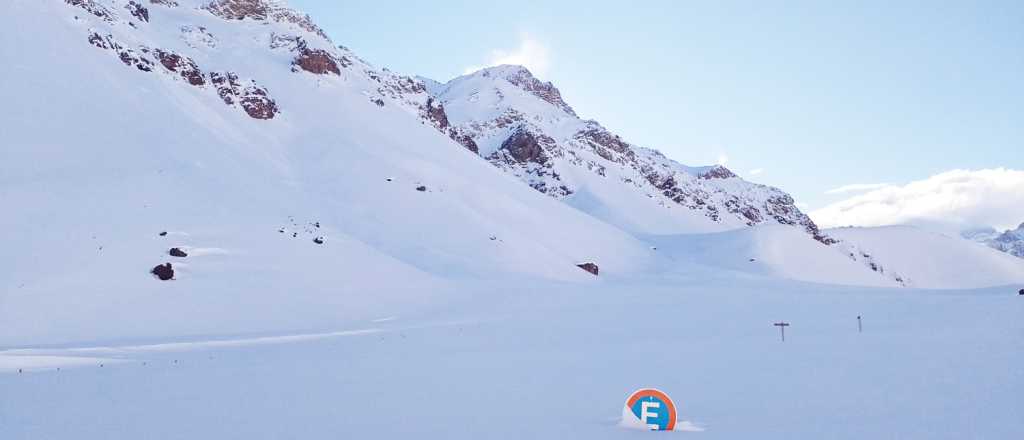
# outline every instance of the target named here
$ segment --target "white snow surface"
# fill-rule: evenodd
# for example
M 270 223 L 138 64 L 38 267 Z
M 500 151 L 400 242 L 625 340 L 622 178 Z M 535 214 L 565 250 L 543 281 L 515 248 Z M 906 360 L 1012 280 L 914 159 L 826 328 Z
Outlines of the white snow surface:
M 852 245 L 851 252 L 860 258 L 865 256 L 885 270 L 899 274 L 907 286 L 926 288 L 964 288 L 1019 284 L 1024 284 L 1024 260 L 961 237 L 950 236 L 912 226 L 887 226 L 883 227 L 850 227 L 824 230 L 827 234 L 843 241 L 844 245 Z

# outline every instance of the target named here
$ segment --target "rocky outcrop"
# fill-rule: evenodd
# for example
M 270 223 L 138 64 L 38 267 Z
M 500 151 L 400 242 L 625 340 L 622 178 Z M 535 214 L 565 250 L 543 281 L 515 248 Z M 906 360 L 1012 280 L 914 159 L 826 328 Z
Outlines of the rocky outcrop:
M 578 267 L 590 273 L 595 276 L 599 276 L 599 267 L 596 263 L 588 262 L 587 263 L 577 264 L 577 268 Z
M 432 97 L 428 97 L 425 108 L 425 117 L 429 120 L 439 129 L 443 131 L 449 128 L 450 124 L 443 106 Z
M 184 57 L 178 54 L 157 49 L 155 53 L 161 64 L 169 71 L 177 73 L 192 85 L 197 86 L 205 85 L 206 81 L 203 73 L 191 58 Z
M 464 147 L 475 154 L 479 154 L 479 146 L 472 137 L 461 130 L 454 127 L 450 131 L 450 138 Z
M 523 128 L 517 130 L 501 144 L 500 150 L 506 152 L 511 158 L 520 163 L 525 163 L 530 162 L 544 165 L 549 160 L 541 143 L 549 144 L 554 143 L 552 139 L 544 135 L 537 135 Z
M 702 179 L 708 180 L 713 179 L 725 179 L 739 177 L 730 170 L 723 166 L 719 165 L 715 165 L 704 171 L 698 173 L 698 177 Z
M 237 75 L 232 72 L 219 73 L 213 71 L 210 75 L 211 82 L 217 90 L 218 94 L 225 103 L 232 106 L 239 104 L 249 116 L 256 119 L 272 119 L 279 111 L 276 102 L 270 98 L 266 89 L 259 87 L 253 82 L 243 88 Z
M 160 280 L 165 281 L 173 279 L 175 274 L 171 263 L 167 263 L 160 265 L 156 266 L 151 270 L 151 274 L 152 274 Z
M 272 119 L 280 112 L 275 101 L 269 97 L 267 90 L 253 84 L 245 88 L 240 98 L 240 102 L 243 109 L 250 117 L 263 120 Z
M 148 49 L 143 48 L 138 51 L 130 48 L 124 47 L 120 44 L 109 34 L 103 36 L 93 31 L 88 38 L 89 43 L 98 48 L 114 51 L 121 62 L 127 66 L 132 66 L 143 72 L 152 72 L 154 64 L 146 55 Z
M 128 2 L 125 7 L 129 12 L 133 16 L 139 20 L 145 22 L 149 23 L 149 13 L 148 9 L 136 1 L 133 0 Z
M 187 257 L 189 255 L 188 254 L 179 248 L 175 247 L 169 250 L 169 255 L 174 257 L 183 258 Z
M 65 0 L 66 3 L 72 6 L 78 7 L 91 14 L 107 22 L 113 22 L 118 18 L 112 11 L 95 0 Z
M 215 0 L 203 7 L 218 17 L 230 20 L 242 20 L 249 19 L 259 21 L 268 20 L 271 9 L 266 0 Z
M 319 49 L 310 49 L 303 46 L 298 55 L 293 62 L 294 66 L 311 73 L 321 75 L 331 73 L 336 75 L 340 75 L 340 69 L 336 60 L 329 52 Z
M 214 15 L 229 20 L 246 20 L 265 21 L 272 20 L 276 22 L 293 24 L 304 30 L 315 34 L 329 42 L 329 38 L 312 20 L 308 15 L 302 14 L 283 6 L 279 2 L 271 0 L 215 0 L 202 7 Z

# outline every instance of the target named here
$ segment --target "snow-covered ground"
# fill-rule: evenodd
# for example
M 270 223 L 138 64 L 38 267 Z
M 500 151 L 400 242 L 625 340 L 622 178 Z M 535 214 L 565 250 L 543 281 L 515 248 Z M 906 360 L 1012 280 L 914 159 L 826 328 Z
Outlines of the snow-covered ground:
M 853 227 L 829 229 L 824 233 L 843 241 L 837 247 L 846 249 L 853 257 L 875 263 L 881 271 L 898 275 L 907 286 L 925 288 L 967 288 L 1017 284 L 1024 284 L 1024 260 L 968 239 L 925 230 L 914 226 L 888 226 L 884 227 Z
M 480 286 L 445 310 L 416 316 L 382 316 L 384 322 L 349 322 L 340 334 L 295 335 L 281 340 L 248 336 L 166 345 L 104 344 L 0 352 L 0 437 L 5 439 L 358 438 L 510 438 L 641 438 L 652 434 L 617 427 L 622 402 L 633 389 L 653 385 L 670 393 L 679 408 L 679 419 L 704 430 L 669 434 L 708 439 L 764 438 L 895 439 L 1012 439 L 1024 437 L 1024 380 L 1023 301 L 1007 289 L 960 291 L 843 288 L 785 282 L 765 283 L 726 277 L 660 286 L 612 283 L 586 288 L 576 285 Z M 772 322 L 791 322 L 783 344 Z M 864 333 L 858 333 L 856 316 L 863 316 Z M 28 356 L 71 356 L 71 361 Z M 13 372 L 14 365 L 26 365 L 25 373 Z

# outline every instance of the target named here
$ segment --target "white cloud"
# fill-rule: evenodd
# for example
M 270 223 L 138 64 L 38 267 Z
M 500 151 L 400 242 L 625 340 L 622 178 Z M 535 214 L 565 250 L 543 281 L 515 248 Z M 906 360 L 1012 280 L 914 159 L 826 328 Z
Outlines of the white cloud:
M 546 46 L 537 40 L 526 34 L 520 35 L 519 47 L 510 51 L 502 49 L 498 49 L 492 50 L 484 65 L 467 67 L 464 72 L 466 74 L 472 73 L 481 69 L 501 65 L 520 65 L 525 67 L 538 77 L 542 77 L 546 75 L 549 64 L 549 52 Z
M 764 170 L 763 168 L 755 168 L 757 169 L 752 169 L 749 171 L 749 175 L 754 176 L 756 176 L 761 174 L 765 171 Z
M 720 154 L 718 157 L 716 164 L 723 166 L 726 166 L 729 160 L 729 156 L 726 154 Z
M 993 226 L 999 228 L 1014 227 L 1024 221 L 1024 171 L 1001 168 L 977 170 L 952 170 L 901 186 L 888 185 L 829 205 L 809 214 L 822 227 L 851 226 L 877 226 L 895 224 L 914 224 L 934 226 L 952 229 L 980 226 Z
M 862 192 L 884 188 L 890 186 L 888 183 L 874 183 L 872 184 L 852 184 L 846 185 L 826 191 L 825 194 L 842 194 L 854 192 Z

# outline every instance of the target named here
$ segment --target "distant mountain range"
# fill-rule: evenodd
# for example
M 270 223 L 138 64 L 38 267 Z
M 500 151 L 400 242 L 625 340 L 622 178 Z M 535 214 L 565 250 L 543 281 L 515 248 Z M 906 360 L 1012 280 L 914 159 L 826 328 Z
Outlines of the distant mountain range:
M 985 228 L 966 231 L 962 234 L 965 238 L 982 243 L 993 248 L 1024 259 L 1024 222 L 1015 229 L 999 232 L 993 228 Z

